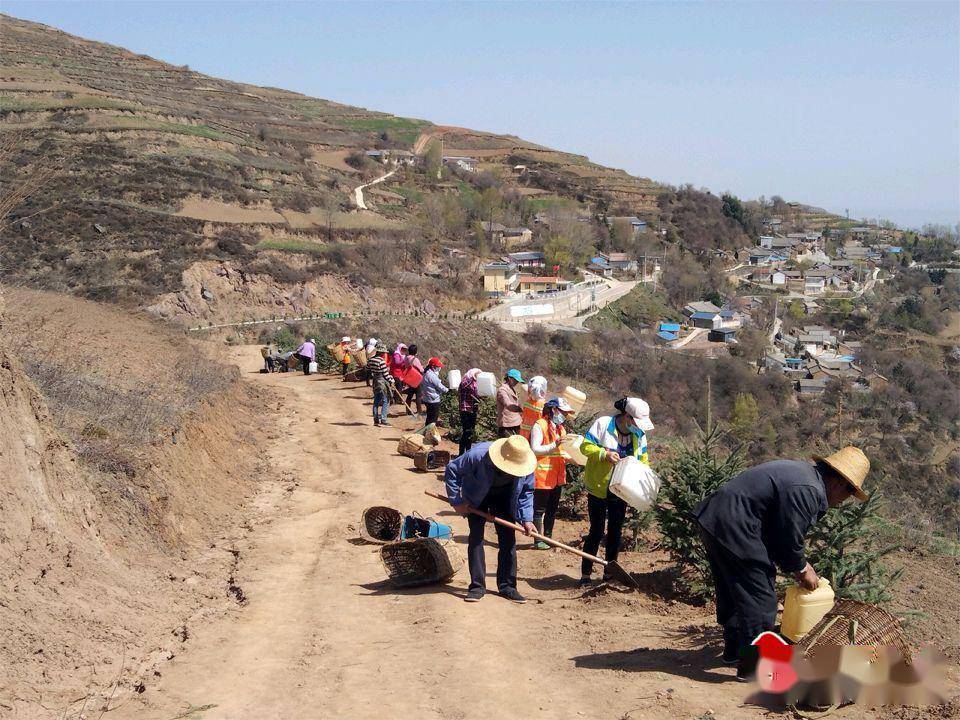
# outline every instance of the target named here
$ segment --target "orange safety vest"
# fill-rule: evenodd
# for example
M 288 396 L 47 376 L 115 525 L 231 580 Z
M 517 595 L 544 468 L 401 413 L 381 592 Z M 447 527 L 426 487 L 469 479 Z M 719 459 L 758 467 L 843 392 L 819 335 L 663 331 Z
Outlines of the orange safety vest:
M 561 453 L 558 441 L 565 436 L 567 430 L 562 426 L 555 426 L 545 418 L 542 418 L 535 423 L 540 426 L 542 431 L 544 444 L 557 443 L 556 447 L 549 454 L 542 456 L 537 455 L 537 465 L 535 471 L 535 489 L 542 490 L 549 490 L 565 483 L 566 473 L 566 460 Z
M 341 343 L 341 347 L 343 351 L 343 358 L 341 361 L 342 363 L 347 365 L 351 363 L 351 359 L 349 351 L 349 344 Z
M 520 435 L 529 441 L 530 437 L 530 432 L 533 426 L 542 417 L 542 410 L 545 400 L 532 400 L 528 398 L 522 405 L 522 413 L 520 429 Z

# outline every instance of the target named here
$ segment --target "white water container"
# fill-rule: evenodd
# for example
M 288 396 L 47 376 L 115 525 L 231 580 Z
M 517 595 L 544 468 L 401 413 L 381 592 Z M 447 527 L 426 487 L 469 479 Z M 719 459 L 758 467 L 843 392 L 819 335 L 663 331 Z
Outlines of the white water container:
M 310 374 L 314 374 L 318 372 L 318 365 L 315 361 L 311 361 L 308 366 L 308 370 Z
M 497 380 L 495 375 L 490 372 L 482 372 L 477 375 L 477 381 L 478 395 L 482 397 L 491 397 L 495 396 L 497 389 Z
M 564 397 L 573 409 L 574 414 L 579 414 L 584 407 L 587 397 L 585 393 L 570 386 L 567 386 L 562 393 L 562 397 Z
M 447 386 L 452 390 L 456 390 L 459 386 L 462 380 L 461 370 L 457 369 L 451 369 L 447 375 Z
M 575 464 L 581 467 L 586 465 L 587 459 L 585 455 L 581 452 L 580 447 L 584 439 L 582 435 L 574 434 L 567 434 L 560 440 L 560 448 L 570 459 Z
M 660 478 L 646 464 L 633 457 L 628 457 L 621 460 L 614 468 L 609 485 L 609 491 L 633 507 L 643 511 L 648 510 L 656 500 L 660 486 Z

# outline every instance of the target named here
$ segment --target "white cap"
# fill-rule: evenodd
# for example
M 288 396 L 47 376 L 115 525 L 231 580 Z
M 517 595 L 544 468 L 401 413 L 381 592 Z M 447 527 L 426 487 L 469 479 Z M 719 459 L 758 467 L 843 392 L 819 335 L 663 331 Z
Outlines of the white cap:
M 369 345 L 375 345 L 378 339 L 371 337 L 368 342 Z
M 631 416 L 639 428 L 645 433 L 651 431 L 655 427 L 650 418 L 650 411 L 648 403 L 641 399 L 632 397 L 627 399 L 625 410 L 627 414 Z
M 554 398 L 557 404 L 557 408 L 561 411 L 567 413 L 573 412 L 573 408 L 565 398 L 561 396 Z
M 341 342 L 350 342 L 351 338 L 348 336 L 343 336 Z

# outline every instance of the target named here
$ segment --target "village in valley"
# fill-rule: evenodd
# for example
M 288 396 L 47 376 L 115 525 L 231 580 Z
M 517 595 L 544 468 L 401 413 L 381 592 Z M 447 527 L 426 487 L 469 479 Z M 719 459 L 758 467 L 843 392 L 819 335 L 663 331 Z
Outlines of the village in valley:
M 692 300 L 683 306 L 681 316 L 633 327 L 642 345 L 714 357 L 736 342 L 739 329 L 756 324 L 755 313 L 773 303 L 773 311 L 764 313 L 769 340 L 762 358 L 752 359 L 759 372 L 780 373 L 792 381 L 799 397 L 823 394 L 831 380 L 851 383 L 853 388 L 866 391 L 887 379 L 878 372 L 862 369 L 856 360 L 863 343 L 845 332 L 807 319 L 838 304 L 850 309 L 900 268 L 904 249 L 897 243 L 904 233 L 894 228 L 839 222 L 837 227 L 796 231 L 810 211 L 794 203 L 788 205 L 795 220 L 789 223 L 778 217 L 765 218 L 756 245 L 731 252 L 715 251 L 716 257 L 723 262 L 734 292 L 727 298 Z M 648 284 L 653 291 L 663 271 L 664 252 L 640 255 L 623 252 L 600 252 L 572 273 L 580 277 L 562 277 L 561 268 L 544 251 L 530 249 L 550 222 L 545 212 L 534 214 L 532 227 L 509 227 L 497 222 L 483 222 L 477 232 L 487 233 L 489 246 L 510 251 L 481 264 L 484 291 L 491 302 L 512 307 L 512 317 L 499 316 L 507 328 L 519 321 L 521 329 L 532 323 L 547 323 L 556 328 L 564 328 L 556 308 L 571 295 L 577 300 L 575 315 L 581 322 L 566 329 L 582 329 L 582 320 L 640 284 Z M 572 218 L 581 223 L 597 223 L 612 233 L 620 226 L 634 241 L 645 235 L 656 239 L 659 222 L 632 216 L 593 216 L 583 209 Z M 444 162 L 469 172 L 477 172 L 476 158 L 444 158 Z M 596 301 L 596 286 L 624 289 L 604 302 Z M 581 301 L 585 286 L 590 297 Z

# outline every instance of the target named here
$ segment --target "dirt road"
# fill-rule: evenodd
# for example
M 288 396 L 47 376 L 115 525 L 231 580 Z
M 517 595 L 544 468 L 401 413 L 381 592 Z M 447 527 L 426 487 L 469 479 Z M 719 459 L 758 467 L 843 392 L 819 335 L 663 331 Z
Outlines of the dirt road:
M 519 549 L 520 589 L 531 599 L 527 605 L 515 605 L 490 592 L 479 604 L 464 604 L 465 569 L 449 585 L 396 592 L 385 583 L 375 546 L 358 544 L 356 526 L 363 508 L 377 503 L 434 516 L 452 525 L 462 547 L 467 523 L 422 492 L 443 487 L 433 475 L 415 473 L 408 459 L 394 453 L 400 426 L 411 422 L 399 417 L 392 428 L 372 428 L 367 390 L 326 375 L 254 374 L 261 361 L 256 347 L 231 349 L 247 380 L 276 388 L 283 399 L 279 407 L 265 409 L 264 422 L 275 428 L 269 453 L 273 464 L 250 517 L 250 541 L 239 550 L 235 585 L 246 601 L 234 611 L 191 626 L 182 650 L 134 702 L 110 713 L 110 717 L 167 720 L 174 718 L 236 719 L 327 718 L 631 718 L 698 717 L 712 709 L 722 718 L 760 717 L 761 709 L 741 706 L 748 690 L 731 679 L 732 671 L 718 664 L 714 647 L 704 647 L 704 631 L 711 626 L 710 611 L 670 600 L 662 569 L 647 553 L 627 553 L 622 561 L 633 571 L 644 571 L 651 593 L 581 593 L 574 588 L 578 561 L 567 554 L 531 550 L 525 538 Z M 559 538 L 573 541 L 583 528 L 582 523 L 560 523 Z
M 368 183 L 362 184 L 354 189 L 353 193 L 356 207 L 360 210 L 368 210 L 363 194 L 364 189 L 378 184 L 386 180 L 392 176 L 398 171 L 394 169 Z

